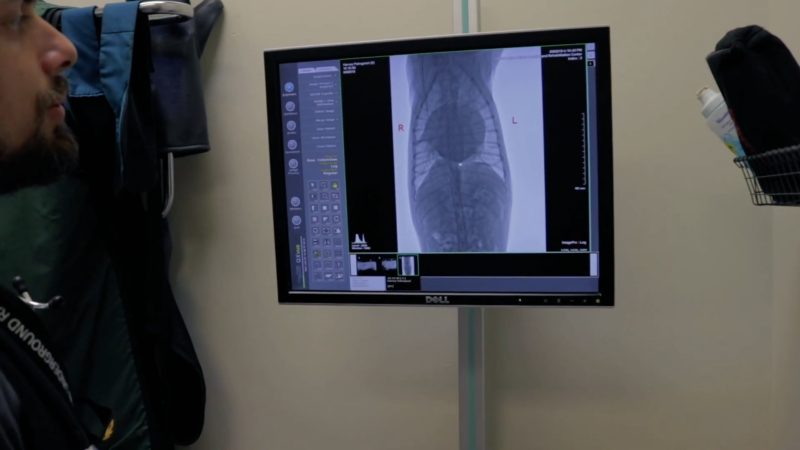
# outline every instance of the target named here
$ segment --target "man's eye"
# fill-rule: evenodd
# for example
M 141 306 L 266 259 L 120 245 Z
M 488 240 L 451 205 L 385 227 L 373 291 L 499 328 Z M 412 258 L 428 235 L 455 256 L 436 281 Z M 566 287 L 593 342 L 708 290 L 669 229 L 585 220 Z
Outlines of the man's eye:
M 21 15 L 16 18 L 10 23 L 11 27 L 17 29 L 21 27 L 30 19 L 30 15 Z

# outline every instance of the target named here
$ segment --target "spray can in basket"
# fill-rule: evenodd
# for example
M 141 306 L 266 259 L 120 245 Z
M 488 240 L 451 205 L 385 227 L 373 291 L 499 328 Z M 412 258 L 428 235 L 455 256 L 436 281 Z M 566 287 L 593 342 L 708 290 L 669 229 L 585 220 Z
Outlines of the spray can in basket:
M 697 97 L 703 104 L 702 113 L 708 126 L 723 142 L 735 156 L 746 156 L 739 139 L 735 124 L 730 114 L 722 95 L 709 87 L 704 87 L 697 93 Z

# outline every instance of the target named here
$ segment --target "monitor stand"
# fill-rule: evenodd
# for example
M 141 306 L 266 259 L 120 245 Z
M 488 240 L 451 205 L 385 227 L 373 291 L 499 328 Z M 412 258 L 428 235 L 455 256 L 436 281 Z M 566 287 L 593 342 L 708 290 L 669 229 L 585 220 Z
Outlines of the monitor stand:
M 459 450 L 486 450 L 485 415 L 484 319 L 484 308 L 458 308 L 459 383 Z M 453 22 L 454 32 L 458 34 L 479 32 L 479 0 L 453 0 Z
M 485 417 L 485 381 L 484 348 L 484 308 L 458 308 L 459 394 L 459 450 L 486 450 Z

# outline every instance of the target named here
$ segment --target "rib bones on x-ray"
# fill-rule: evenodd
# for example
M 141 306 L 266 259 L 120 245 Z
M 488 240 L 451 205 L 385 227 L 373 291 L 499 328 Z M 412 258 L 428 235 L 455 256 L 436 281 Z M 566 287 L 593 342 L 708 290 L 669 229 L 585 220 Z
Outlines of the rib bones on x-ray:
M 411 114 L 409 149 L 409 189 L 412 217 L 422 252 L 501 252 L 506 251 L 512 202 L 511 181 L 502 130 L 492 92 L 493 75 L 502 51 L 477 51 L 470 52 L 412 55 L 407 59 L 407 72 L 410 90 Z

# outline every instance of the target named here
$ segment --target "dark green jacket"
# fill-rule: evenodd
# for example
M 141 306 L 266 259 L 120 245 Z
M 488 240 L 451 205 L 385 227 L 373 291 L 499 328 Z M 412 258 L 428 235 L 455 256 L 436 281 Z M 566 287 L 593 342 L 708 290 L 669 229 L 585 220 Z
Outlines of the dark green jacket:
M 49 299 L 59 294 L 67 300 L 62 308 L 44 311 L 40 314 L 54 340 L 55 350 L 61 357 L 75 398 L 88 398 L 113 410 L 116 419 L 111 448 L 129 450 L 149 450 L 147 426 L 141 394 L 116 278 L 108 255 L 98 232 L 97 218 L 88 203 L 88 187 L 78 179 L 65 179 L 51 186 L 24 190 L 13 195 L 0 197 L 0 282 L 9 288 L 14 276 L 24 277 L 34 299 Z

